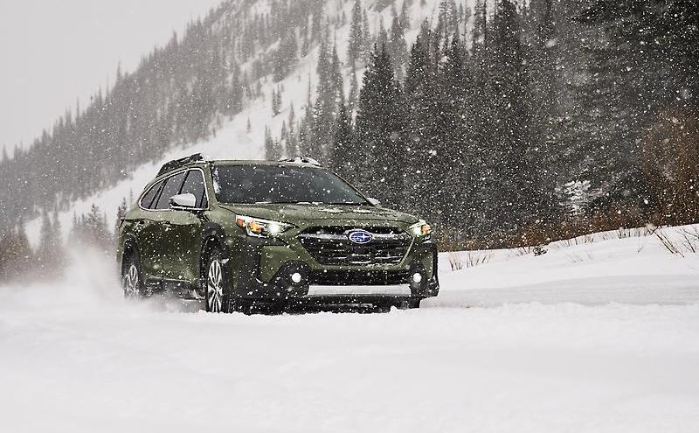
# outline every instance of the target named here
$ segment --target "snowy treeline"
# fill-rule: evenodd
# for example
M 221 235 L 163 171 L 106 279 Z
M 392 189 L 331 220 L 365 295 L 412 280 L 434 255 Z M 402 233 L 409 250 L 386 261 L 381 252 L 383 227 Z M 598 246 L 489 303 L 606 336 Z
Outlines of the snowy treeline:
M 60 220 L 56 211 L 51 215 L 44 212 L 41 218 L 41 224 L 39 242 L 37 249 L 32 249 L 28 241 L 24 226 L 21 222 L 11 229 L 0 234 L 0 281 L 5 282 L 20 279 L 24 281 L 35 279 L 55 278 L 59 276 L 67 262 L 66 253 Z M 65 243 L 77 250 L 81 250 L 88 247 L 97 252 L 101 252 L 108 256 L 113 253 L 114 244 L 113 229 L 107 226 L 106 215 L 94 204 L 88 213 L 80 215 L 74 214 L 71 229 Z M 119 207 L 119 214 L 123 215 L 126 208 L 125 200 Z
M 406 56 L 404 34 L 406 14 L 395 13 L 391 28 L 373 37 L 362 32 L 361 2 L 356 2 L 348 48 L 352 68 L 367 40 L 374 41 L 359 93 L 353 82 L 348 102 L 344 100 L 336 47 L 322 49 L 318 65 L 317 100 L 308 106 L 295 136 L 283 130 L 281 142 L 267 138 L 268 156 L 277 157 L 286 145 L 289 156 L 297 146 L 335 168 L 339 173 L 386 204 L 430 218 L 449 241 L 479 240 L 490 246 L 538 242 L 627 224 L 692 222 L 699 218 L 699 125 L 697 118 L 699 52 L 698 9 L 696 1 L 645 2 L 533 0 L 524 4 L 498 0 L 493 8 L 479 0 L 473 13 L 450 0 L 441 1 L 436 23 L 425 22 Z

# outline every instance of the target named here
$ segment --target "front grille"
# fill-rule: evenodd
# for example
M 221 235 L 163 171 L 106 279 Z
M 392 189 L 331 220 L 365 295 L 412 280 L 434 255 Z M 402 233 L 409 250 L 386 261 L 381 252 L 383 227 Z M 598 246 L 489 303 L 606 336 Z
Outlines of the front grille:
M 346 285 L 351 286 L 358 286 L 367 285 L 371 286 L 378 285 L 391 285 L 406 284 L 409 279 L 409 271 L 348 271 L 326 270 L 324 271 L 312 271 L 309 277 L 309 284 L 314 285 L 342 286 Z
M 355 227 L 320 227 L 306 230 L 297 237 L 308 252 L 322 265 L 344 265 L 357 266 L 380 265 L 395 265 L 400 263 L 410 248 L 411 238 L 408 234 L 395 228 L 380 227 L 363 229 L 373 234 L 374 239 L 366 244 L 357 244 L 349 241 L 348 234 Z

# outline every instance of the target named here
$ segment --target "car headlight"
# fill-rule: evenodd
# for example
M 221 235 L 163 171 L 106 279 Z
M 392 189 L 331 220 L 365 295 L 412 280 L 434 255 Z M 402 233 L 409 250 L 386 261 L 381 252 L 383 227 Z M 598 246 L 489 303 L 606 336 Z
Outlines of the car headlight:
M 236 218 L 236 224 L 246 230 L 247 235 L 255 237 L 274 237 L 283 233 L 293 227 L 291 224 L 268 220 L 239 215 Z
M 416 223 L 412 225 L 408 228 L 408 232 L 415 237 L 420 238 L 429 238 L 432 233 L 432 228 L 425 220 L 421 220 Z

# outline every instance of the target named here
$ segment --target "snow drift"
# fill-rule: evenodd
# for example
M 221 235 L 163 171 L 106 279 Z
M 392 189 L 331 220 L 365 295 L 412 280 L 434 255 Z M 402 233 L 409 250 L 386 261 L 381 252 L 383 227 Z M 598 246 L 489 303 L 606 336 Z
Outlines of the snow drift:
M 371 315 L 333 314 L 258 316 L 204 314 L 191 305 L 160 298 L 138 303 L 125 302 L 113 277 L 113 263 L 87 251 L 76 254 L 63 282 L 26 287 L 0 287 L 0 387 L 0 423 L 5 431 L 191 431 L 203 427 L 211 431 L 376 431 L 619 432 L 689 432 L 699 423 L 699 261 L 696 254 L 669 254 L 656 235 L 618 239 L 618 234 L 611 233 L 547 246 L 547 253 L 539 256 L 520 251 L 458 253 L 466 264 L 469 254 L 491 254 L 485 263 L 451 272 L 448 255 L 441 256 L 443 293 L 420 310 Z M 672 238 L 678 229 L 668 229 Z

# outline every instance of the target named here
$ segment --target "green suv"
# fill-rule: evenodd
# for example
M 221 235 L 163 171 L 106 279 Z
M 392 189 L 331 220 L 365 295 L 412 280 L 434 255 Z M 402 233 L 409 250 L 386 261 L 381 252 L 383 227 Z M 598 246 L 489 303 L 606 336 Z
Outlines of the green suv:
M 126 297 L 148 296 L 156 292 L 172 292 L 178 296 L 204 301 L 209 312 L 250 311 L 310 305 L 323 306 L 358 305 L 385 309 L 390 307 L 417 308 L 421 300 L 438 294 L 437 253 L 430 225 L 414 216 L 381 207 L 377 201 L 366 197 L 330 171 L 320 167 L 313 160 L 300 158 L 278 162 L 260 161 L 208 161 L 198 154 L 165 164 L 155 179 L 146 186 L 135 207 L 128 212 L 119 224 L 117 258 Z

